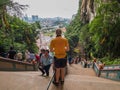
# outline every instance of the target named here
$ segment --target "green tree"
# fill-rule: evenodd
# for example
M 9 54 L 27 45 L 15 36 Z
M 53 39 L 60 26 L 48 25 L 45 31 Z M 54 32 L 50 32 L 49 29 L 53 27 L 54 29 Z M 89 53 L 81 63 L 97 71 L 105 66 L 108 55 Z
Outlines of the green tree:
M 120 35 L 119 37 L 120 33 L 119 31 L 120 17 L 119 15 L 120 11 L 120 4 L 116 1 L 110 1 L 112 2 L 105 3 L 101 3 L 100 7 L 98 7 L 97 12 L 97 14 L 93 21 L 91 22 L 90 27 L 90 31 L 92 34 L 92 40 L 95 44 L 96 53 L 100 53 L 103 58 L 105 56 L 108 55 L 111 57 L 118 57 L 120 56 L 119 52 L 120 52 L 119 50 L 120 46 Z M 115 6 L 117 7 L 114 7 Z

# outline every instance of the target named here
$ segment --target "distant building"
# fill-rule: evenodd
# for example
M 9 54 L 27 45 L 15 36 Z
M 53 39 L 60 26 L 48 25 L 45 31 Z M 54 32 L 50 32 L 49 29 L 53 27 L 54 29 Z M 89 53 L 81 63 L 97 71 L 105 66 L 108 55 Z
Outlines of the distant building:
M 32 15 L 32 20 L 33 22 L 38 21 L 39 21 L 39 19 L 38 15 Z
M 29 20 L 28 16 L 26 14 L 23 19 L 23 20 L 28 22 Z
M 39 19 L 38 15 L 33 15 L 30 17 L 29 18 L 26 14 L 23 18 L 24 21 L 31 23 L 38 21 L 40 21 L 40 17 Z

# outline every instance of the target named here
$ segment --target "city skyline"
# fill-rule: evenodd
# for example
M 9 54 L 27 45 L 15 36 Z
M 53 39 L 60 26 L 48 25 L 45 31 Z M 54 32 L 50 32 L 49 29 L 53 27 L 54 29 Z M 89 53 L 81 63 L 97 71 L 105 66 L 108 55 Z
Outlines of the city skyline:
M 79 1 L 80 0 L 12 0 L 15 1 L 21 4 L 26 5 L 26 4 L 29 5 L 29 8 L 23 13 L 29 15 L 27 16 L 38 15 L 39 17 L 46 18 L 60 17 L 67 18 L 72 18 L 72 15 L 76 14 L 78 9 Z

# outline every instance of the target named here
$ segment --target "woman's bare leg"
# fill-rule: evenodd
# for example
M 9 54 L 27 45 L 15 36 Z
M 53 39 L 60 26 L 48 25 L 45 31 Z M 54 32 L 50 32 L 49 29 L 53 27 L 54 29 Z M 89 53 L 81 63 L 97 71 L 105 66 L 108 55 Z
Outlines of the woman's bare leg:
M 64 81 L 65 73 L 65 68 L 61 68 L 61 81 Z
M 60 72 L 60 68 L 56 68 L 56 82 L 59 82 Z

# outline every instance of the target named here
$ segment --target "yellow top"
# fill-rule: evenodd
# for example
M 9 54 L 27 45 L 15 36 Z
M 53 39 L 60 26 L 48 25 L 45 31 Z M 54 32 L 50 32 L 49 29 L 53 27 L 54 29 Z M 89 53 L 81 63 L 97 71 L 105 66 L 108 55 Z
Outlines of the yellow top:
M 63 58 L 66 57 L 66 51 L 70 50 L 69 49 L 69 47 L 68 40 L 66 38 L 62 38 L 61 36 L 57 37 L 51 41 L 50 45 L 50 49 L 53 53 L 54 51 L 55 57 L 59 58 Z

